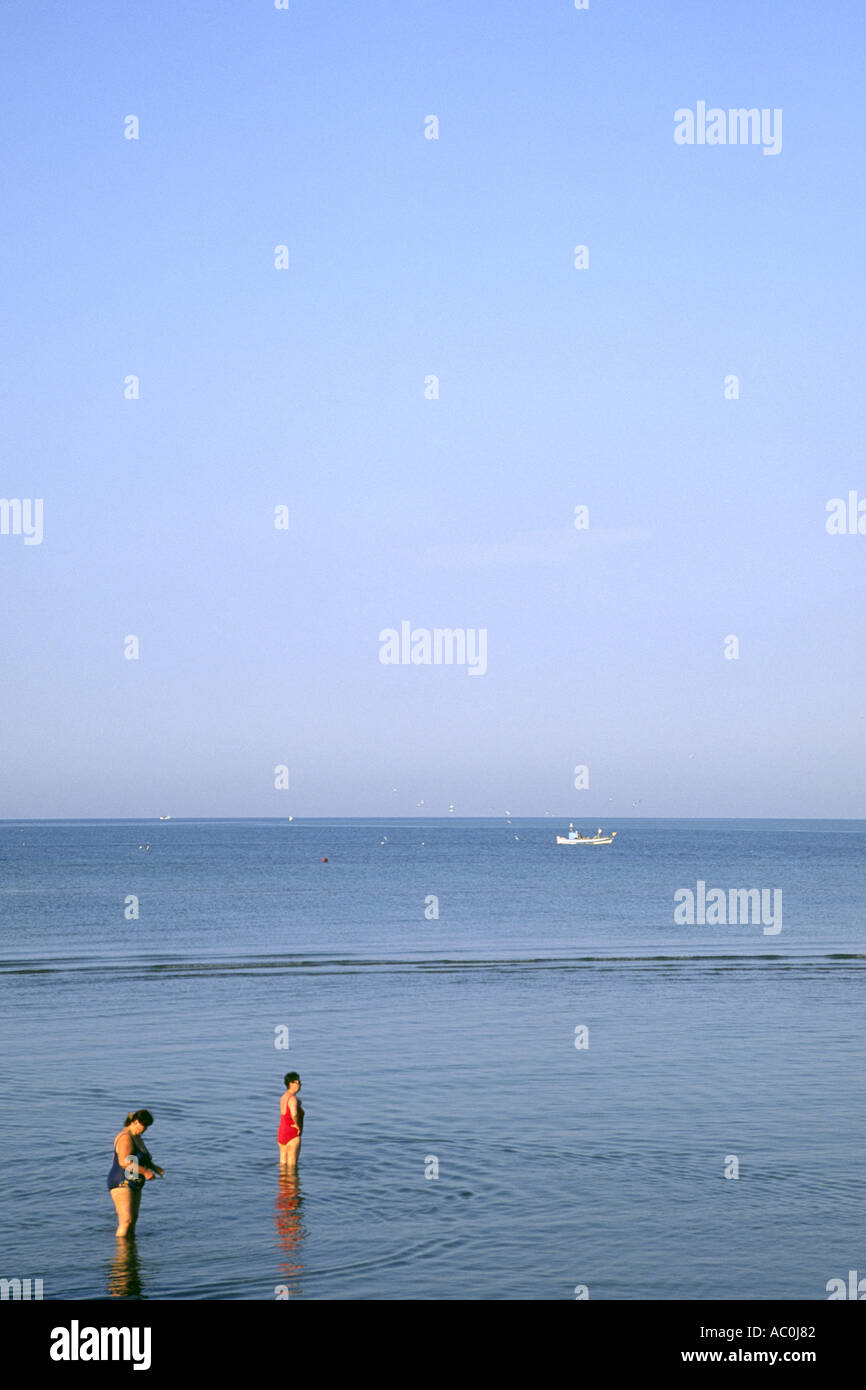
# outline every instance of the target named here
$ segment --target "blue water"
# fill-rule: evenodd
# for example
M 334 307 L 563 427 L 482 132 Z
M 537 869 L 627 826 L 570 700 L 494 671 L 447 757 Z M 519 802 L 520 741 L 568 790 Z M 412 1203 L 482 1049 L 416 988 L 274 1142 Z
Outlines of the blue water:
M 43 1278 L 45 1298 L 310 1299 L 569 1299 L 585 1284 L 591 1299 L 825 1299 L 827 1280 L 866 1267 L 863 1228 L 865 822 L 620 821 L 611 847 L 556 847 L 561 822 L 411 821 L 8 822 L 0 826 L 0 968 L 3 974 L 2 1276 Z M 147 1142 L 167 1176 L 146 1186 L 136 1241 L 119 1254 L 106 1182 L 113 1138 L 131 1108 L 154 1112 Z M 677 925 L 673 893 L 701 880 L 710 888 L 781 888 L 783 930 L 766 935 L 761 925 Z M 276 1137 L 283 1072 L 299 1071 L 307 1120 L 297 1180 L 279 1175 Z M 139 898 L 138 920 L 123 916 L 130 894 Z

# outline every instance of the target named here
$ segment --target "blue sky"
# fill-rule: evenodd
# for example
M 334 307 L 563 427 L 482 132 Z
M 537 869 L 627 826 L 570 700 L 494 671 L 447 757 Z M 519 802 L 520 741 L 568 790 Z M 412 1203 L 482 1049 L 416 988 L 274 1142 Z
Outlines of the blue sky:
M 826 534 L 826 502 L 866 486 L 863 458 L 863 6 L 853 3 L 602 3 L 578 13 L 569 0 L 334 1 L 157 3 L 5 7 L 0 22 L 7 73 L 0 99 L 3 145 L 2 496 L 45 500 L 42 545 L 2 534 L 2 816 L 416 814 L 490 814 L 643 815 L 864 816 L 864 537 Z M 474 679 L 460 666 L 383 666 L 378 633 L 406 620 L 418 628 L 487 629 L 488 672 Z M 708 106 L 782 108 L 783 150 L 675 145 L 674 110 Z M 275 765 L 289 766 L 290 790 L 274 789 Z M 575 765 L 590 767 L 589 790 L 573 788 Z M 290 508 L 289 531 L 274 530 L 276 504 Z M 128 374 L 140 377 L 140 400 L 123 398 Z M 589 246 L 589 269 L 573 268 L 575 245 Z M 589 506 L 589 530 L 573 528 L 576 505 Z M 275 245 L 289 247 L 289 270 L 274 269 Z M 140 139 L 124 139 L 126 115 L 139 116 Z M 139 660 L 124 658 L 126 635 L 139 636 Z M 729 373 L 740 377 L 739 400 L 723 397 Z M 739 637 L 739 659 L 724 659 L 727 635 Z M 428 115 L 439 117 L 439 140 L 424 139 Z M 439 376 L 439 400 L 424 398 L 428 375 Z

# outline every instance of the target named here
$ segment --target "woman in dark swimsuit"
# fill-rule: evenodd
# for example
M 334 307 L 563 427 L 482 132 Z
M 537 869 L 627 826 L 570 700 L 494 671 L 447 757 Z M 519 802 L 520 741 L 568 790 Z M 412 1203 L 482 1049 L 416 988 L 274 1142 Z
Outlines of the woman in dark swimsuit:
M 108 1175 L 107 1183 L 118 1215 L 117 1237 L 134 1236 L 142 1189 L 146 1180 L 164 1176 L 164 1170 L 154 1163 L 146 1147 L 139 1138 L 153 1123 L 153 1118 L 149 1111 L 141 1109 L 128 1115 L 125 1126 L 115 1138 L 113 1163 Z

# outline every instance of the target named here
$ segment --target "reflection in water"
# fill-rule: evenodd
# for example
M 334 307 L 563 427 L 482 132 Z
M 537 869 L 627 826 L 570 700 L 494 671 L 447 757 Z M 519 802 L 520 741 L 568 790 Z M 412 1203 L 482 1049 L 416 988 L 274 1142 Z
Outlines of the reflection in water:
M 279 1188 L 275 1205 L 275 1217 L 277 1236 L 282 1252 L 282 1259 L 279 1266 L 280 1281 L 286 1288 L 289 1297 L 300 1292 L 300 1279 L 302 1270 L 301 1247 L 303 1237 L 301 1204 L 302 1198 L 297 1169 L 280 1169 Z
M 135 1239 L 121 1238 L 116 1240 L 116 1252 L 111 1261 L 108 1280 L 108 1292 L 110 1297 L 116 1298 L 139 1299 L 143 1296 L 138 1254 Z

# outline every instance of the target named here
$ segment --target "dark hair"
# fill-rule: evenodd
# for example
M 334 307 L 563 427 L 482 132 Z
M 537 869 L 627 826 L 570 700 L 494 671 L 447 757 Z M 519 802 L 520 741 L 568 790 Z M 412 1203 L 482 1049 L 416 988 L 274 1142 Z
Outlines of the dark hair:
M 150 1127 L 154 1122 L 153 1117 L 149 1111 L 145 1109 L 141 1109 L 127 1115 L 125 1123 L 127 1126 L 136 1121 L 140 1122 L 146 1127 Z
M 296 1081 L 300 1082 L 300 1076 L 295 1070 L 286 1074 L 284 1078 L 284 1084 L 288 1087 L 292 1082 Z

